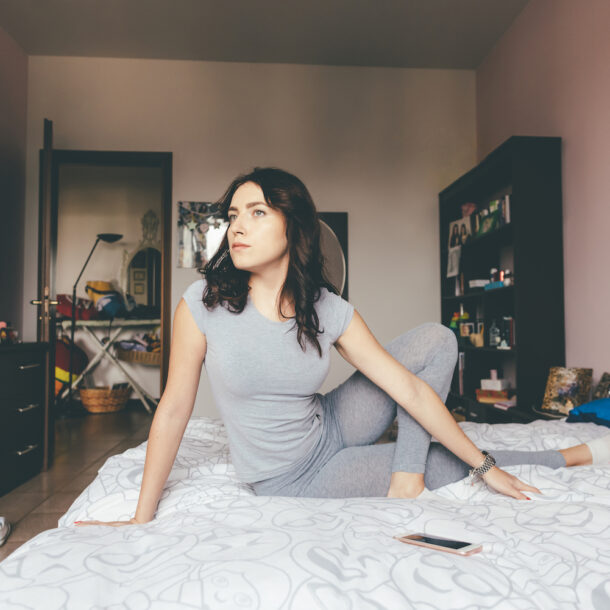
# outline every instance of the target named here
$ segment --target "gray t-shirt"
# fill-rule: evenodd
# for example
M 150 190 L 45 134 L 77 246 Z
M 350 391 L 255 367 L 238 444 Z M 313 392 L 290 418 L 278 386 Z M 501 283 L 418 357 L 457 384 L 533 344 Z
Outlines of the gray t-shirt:
M 297 340 L 295 320 L 273 321 L 261 314 L 249 298 L 242 314 L 231 313 L 221 305 L 209 312 L 202 302 L 205 280 L 199 279 L 189 286 L 183 296 L 199 328 L 206 336 L 207 350 L 204 362 L 215 401 L 227 430 L 232 461 L 238 476 L 244 483 L 256 482 L 287 472 L 291 466 L 310 453 L 321 435 L 320 418 L 321 405 L 317 391 L 325 380 L 329 369 L 331 347 L 346 329 L 352 318 L 354 309 L 351 304 L 324 288 L 315 307 L 323 334 L 318 335 L 323 357 L 308 340 L 304 352 Z

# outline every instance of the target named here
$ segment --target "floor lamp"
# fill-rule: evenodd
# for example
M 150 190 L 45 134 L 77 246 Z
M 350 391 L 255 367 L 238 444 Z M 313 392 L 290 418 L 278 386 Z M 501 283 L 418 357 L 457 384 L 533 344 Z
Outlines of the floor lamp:
M 71 325 L 69 369 L 69 391 L 68 406 L 69 410 L 73 406 L 72 397 L 73 388 L 72 386 L 73 364 L 73 353 L 76 313 L 76 291 L 77 285 L 99 241 L 103 241 L 107 243 L 113 243 L 121 239 L 123 236 L 122 234 L 106 233 L 97 234 L 97 238 L 94 245 L 89 254 L 74 284 L 72 294 Z

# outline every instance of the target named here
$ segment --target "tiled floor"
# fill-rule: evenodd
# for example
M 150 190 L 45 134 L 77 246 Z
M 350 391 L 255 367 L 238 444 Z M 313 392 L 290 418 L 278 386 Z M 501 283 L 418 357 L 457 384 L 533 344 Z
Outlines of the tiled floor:
M 41 473 L 0 498 L 0 514 L 6 517 L 15 527 L 6 544 L 0 547 L 0 562 L 25 542 L 45 530 L 55 528 L 59 519 L 83 490 L 95 477 L 99 469 L 109 457 L 138 445 L 147 439 L 152 417 L 144 409 L 139 401 L 130 401 L 126 409 L 117 413 L 91 414 L 81 417 L 57 420 L 56 425 L 56 443 L 54 464 L 48 471 Z

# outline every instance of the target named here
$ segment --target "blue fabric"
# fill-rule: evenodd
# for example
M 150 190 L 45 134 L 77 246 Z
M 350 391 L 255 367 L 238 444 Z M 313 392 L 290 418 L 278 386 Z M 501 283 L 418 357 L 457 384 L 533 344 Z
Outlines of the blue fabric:
M 574 408 L 570 412 L 566 421 L 570 423 L 575 422 L 591 422 L 610 427 L 610 398 L 605 398 L 589 402 Z

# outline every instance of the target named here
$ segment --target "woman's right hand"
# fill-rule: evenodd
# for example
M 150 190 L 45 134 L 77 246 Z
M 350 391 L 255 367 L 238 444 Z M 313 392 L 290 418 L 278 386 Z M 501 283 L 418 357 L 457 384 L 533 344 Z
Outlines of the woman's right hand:
M 126 525 L 139 524 L 146 523 L 146 521 L 137 521 L 135 517 L 127 521 L 116 521 L 106 522 L 93 520 L 91 521 L 77 521 L 73 523 L 77 526 L 98 525 L 116 527 L 120 527 Z
M 495 466 L 494 466 L 482 476 L 486 484 L 493 489 L 508 496 L 521 500 L 529 500 L 531 499 L 522 493 L 522 491 L 527 491 L 542 494 L 540 490 L 521 481 L 516 477 Z

